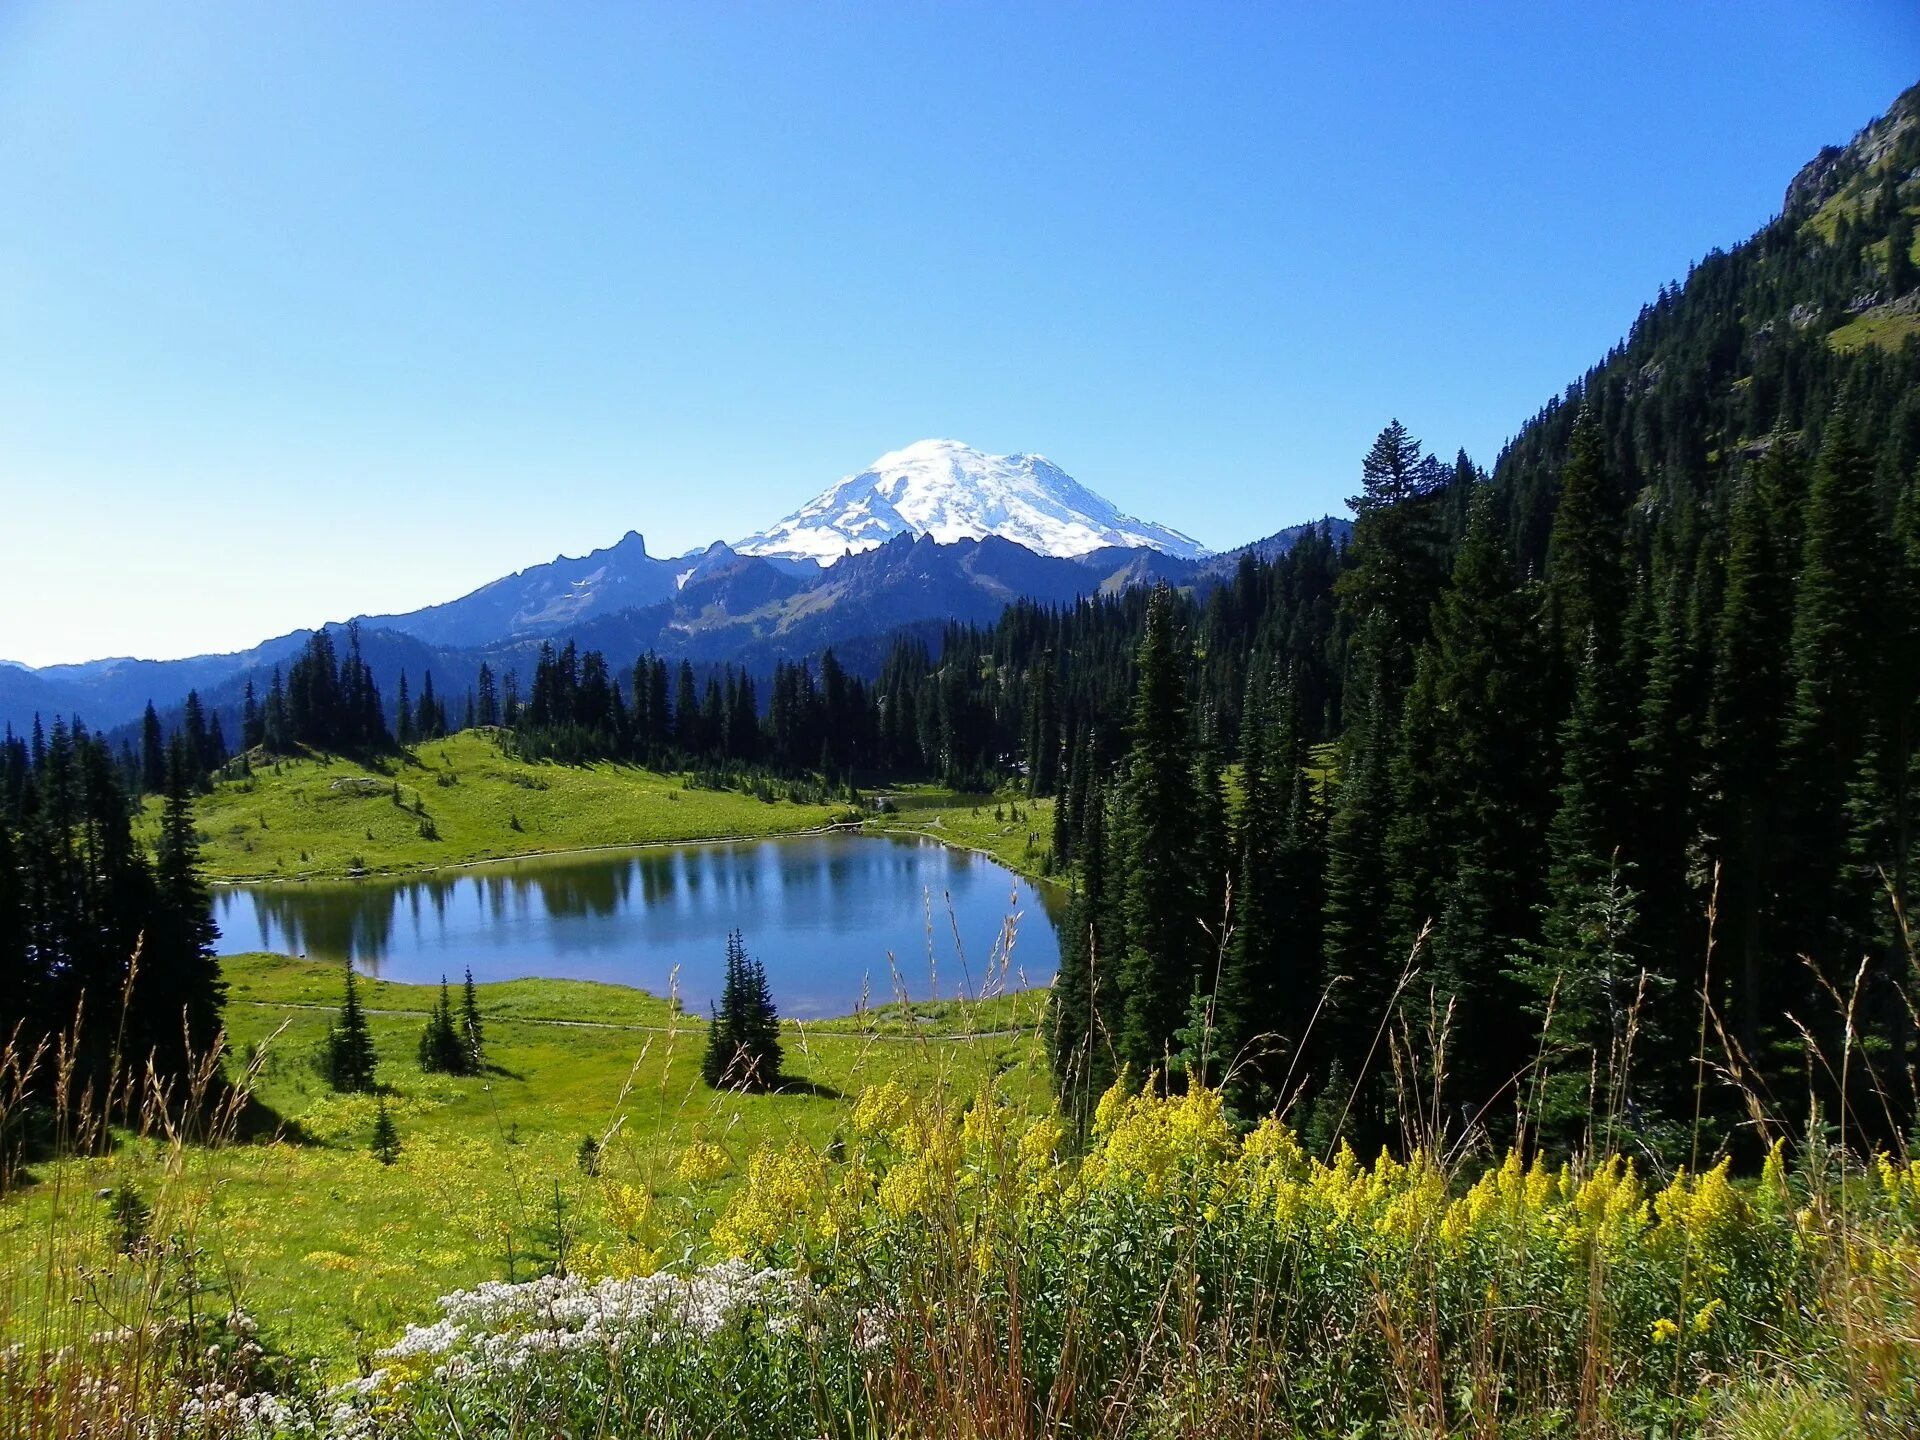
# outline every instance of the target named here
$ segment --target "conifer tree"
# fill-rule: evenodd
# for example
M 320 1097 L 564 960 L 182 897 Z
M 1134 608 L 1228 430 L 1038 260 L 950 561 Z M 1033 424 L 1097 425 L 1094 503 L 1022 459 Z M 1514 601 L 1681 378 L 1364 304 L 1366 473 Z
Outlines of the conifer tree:
M 1549 838 L 1548 894 L 1538 940 L 1516 948 L 1515 979 L 1528 990 L 1534 1023 L 1548 1026 L 1541 1040 L 1549 1059 L 1541 1123 L 1557 1141 L 1578 1141 L 1592 1097 L 1585 1076 L 1590 1064 L 1606 1082 L 1625 1057 L 1627 1015 L 1634 998 L 1638 971 L 1635 900 L 1619 861 L 1630 771 L 1628 708 L 1617 670 L 1595 637 L 1590 640 L 1578 677 L 1573 708 L 1561 729 L 1562 771 Z
M 1904 205 L 1896 197 L 1891 207 L 1887 242 L 1886 291 L 1890 297 L 1903 296 L 1920 281 L 1920 267 L 1916 267 L 1912 254 L 1914 243 L 1914 224 Z
M 498 693 L 494 674 L 490 666 L 484 660 L 479 667 L 476 689 L 476 720 L 481 727 L 495 727 L 501 723 Z
M 272 750 L 284 750 L 291 737 L 288 699 L 281 670 L 277 665 L 272 672 L 268 699 L 263 717 L 264 743 Z
M 1082 1129 L 1096 1100 L 1112 1083 L 1117 1071 L 1117 1048 L 1124 1018 L 1124 994 L 1120 971 L 1125 945 L 1114 880 L 1110 873 L 1105 798 L 1096 780 L 1085 799 L 1082 827 L 1072 845 L 1078 864 L 1062 933 L 1060 966 L 1051 997 L 1047 1031 L 1055 1087 L 1063 1107 Z
M 1172 592 L 1162 585 L 1149 600 L 1144 633 L 1137 656 L 1138 679 L 1132 715 L 1132 745 L 1126 760 L 1114 843 L 1124 887 L 1122 905 L 1128 944 L 1122 966 L 1125 1013 L 1119 1048 L 1121 1056 L 1141 1079 L 1161 1067 L 1169 1042 L 1186 1017 L 1188 999 L 1201 972 L 1206 940 L 1199 913 L 1200 891 L 1191 842 L 1196 809 L 1183 650 L 1175 637 Z
M 1233 836 L 1235 860 L 1234 921 L 1230 947 L 1215 1004 L 1219 1053 L 1238 1078 L 1234 1087 L 1240 1107 L 1261 1076 L 1264 1055 L 1255 1044 L 1281 1021 L 1273 995 L 1285 945 L 1282 852 L 1288 819 L 1283 779 L 1276 772 L 1275 718 L 1265 674 L 1257 669 L 1249 680 L 1241 717 L 1240 800 Z
M 143 794 L 156 794 L 161 792 L 166 782 L 167 756 L 164 737 L 159 719 L 153 704 L 150 700 L 145 707 L 142 723 L 142 740 L 140 786 Z
M 1056 797 L 1050 819 L 1048 855 L 1047 859 L 1048 873 L 1069 863 L 1071 855 L 1071 809 L 1066 792 Z
M 1323 935 L 1327 857 L 1327 815 L 1310 770 L 1311 754 L 1298 690 L 1290 683 L 1281 694 L 1266 764 L 1276 799 L 1284 803 L 1286 819 L 1278 860 L 1278 883 L 1272 887 L 1272 931 L 1284 939 L 1281 962 L 1269 982 L 1270 1005 L 1266 1027 L 1287 1042 L 1288 1069 L 1298 1077 L 1310 1052 L 1312 1029 L 1325 988 Z M 1274 1089 L 1272 1099 L 1286 1099 Z M 1269 1072 L 1267 1080 L 1283 1078 Z
M 370 1148 L 376 1159 L 384 1166 L 390 1166 L 397 1162 L 401 1147 L 398 1131 L 387 1107 L 385 1097 L 381 1096 L 378 1102 Z
M 264 714 L 257 697 L 254 682 L 250 677 L 244 684 L 242 714 L 242 748 L 249 751 L 263 743 L 265 736 Z
M 1468 530 L 1456 556 L 1450 587 L 1434 610 L 1433 637 L 1415 686 L 1428 733 L 1413 742 L 1416 708 L 1411 699 L 1401 736 L 1428 771 L 1425 794 L 1396 797 L 1400 815 L 1390 833 L 1390 849 L 1399 869 L 1430 871 L 1432 887 L 1427 913 L 1413 912 L 1396 948 L 1404 951 L 1421 924 L 1432 919 L 1433 980 L 1453 1009 L 1454 1054 L 1448 1062 L 1453 1082 L 1477 1107 L 1499 1092 L 1525 1059 L 1526 1043 L 1509 1021 L 1517 1006 L 1506 975 L 1506 960 L 1533 931 L 1541 868 L 1550 759 L 1545 751 L 1541 660 L 1529 597 L 1519 588 L 1500 537 L 1491 495 L 1483 490 L 1470 501 Z M 1423 865 L 1391 843 L 1416 805 L 1435 826 L 1420 842 L 1431 847 Z M 1411 785 L 1404 756 L 1399 779 Z
M 1026 711 L 1024 751 L 1028 764 L 1027 794 L 1034 798 L 1053 795 L 1059 787 L 1060 733 L 1059 700 L 1051 656 L 1042 656 L 1030 677 Z
M 673 741 L 673 718 L 668 697 L 667 669 L 664 661 L 656 657 L 652 662 L 648 678 L 646 702 L 647 730 L 657 749 L 663 752 Z
M 1431 456 L 1422 458 L 1419 442 L 1395 419 L 1379 434 L 1362 463 L 1362 492 L 1348 501 L 1355 514 L 1347 564 L 1336 585 L 1343 602 L 1362 622 L 1375 621 L 1355 643 L 1369 649 L 1389 718 L 1397 716 L 1399 694 L 1411 675 L 1412 659 L 1427 630 L 1431 606 L 1443 587 L 1444 575 L 1437 510 L 1448 475 Z
M 725 978 L 720 1004 L 712 1012 L 702 1074 L 710 1087 L 762 1091 L 771 1090 L 779 1084 L 783 1059 L 777 1016 L 763 964 L 746 953 L 738 930 L 728 936 Z
M 342 1007 L 334 1024 L 330 1027 L 325 1048 L 325 1066 L 328 1080 L 334 1090 L 345 1093 L 369 1092 L 375 1088 L 375 1052 L 370 1029 L 358 999 L 355 974 L 350 961 L 344 966 L 344 990 Z
M 406 672 L 402 669 L 397 680 L 395 739 L 400 746 L 412 745 L 416 737 L 414 712 Z
M 1884 752 L 1887 807 L 1880 821 L 1886 844 L 1878 857 L 1885 871 L 1890 904 L 1880 908 L 1881 935 L 1888 957 L 1888 973 L 1897 975 L 1906 940 L 1895 917 L 1914 915 L 1914 877 L 1920 866 L 1920 755 L 1920 667 L 1898 659 L 1920 654 L 1920 460 L 1916 460 L 1912 473 L 1896 502 L 1893 529 L 1897 571 L 1889 608 L 1893 621 L 1888 637 L 1888 653 L 1896 659 L 1888 668 L 1890 682 Z
M 1851 848 L 1847 798 L 1868 748 L 1870 729 L 1881 695 L 1878 598 L 1890 569 L 1881 545 L 1871 460 L 1858 440 L 1853 409 L 1843 400 L 1828 422 L 1807 503 L 1801 568 L 1795 598 L 1791 659 L 1794 687 L 1785 745 L 1792 819 L 1787 837 L 1792 866 L 1786 940 L 1793 948 L 1832 968 L 1848 964 L 1871 925 L 1867 910 L 1872 900 L 1848 884 L 1839 859 Z
M 1201 987 L 1209 996 L 1214 991 L 1227 937 L 1238 917 L 1229 911 L 1238 907 L 1231 897 L 1234 867 L 1226 792 L 1213 714 L 1199 715 L 1192 747 L 1194 809 L 1189 830 L 1196 894 L 1194 915 L 1202 931 L 1199 950 Z
M 1097 759 L 1093 754 L 1091 726 L 1082 726 L 1074 735 L 1070 746 L 1067 784 L 1064 792 L 1058 799 L 1054 813 L 1053 854 L 1056 865 L 1070 864 L 1075 858 L 1075 844 L 1083 826 L 1088 793 Z
M 1623 608 L 1619 488 L 1607 473 L 1604 438 L 1591 400 L 1580 406 L 1571 435 L 1567 460 L 1561 471 L 1559 497 L 1548 545 L 1547 572 L 1550 621 L 1564 674 L 1571 676 L 1579 670 L 1589 641 L 1597 641 L 1605 651 L 1615 643 L 1617 622 Z
M 1407 955 L 1390 944 L 1389 921 L 1393 897 L 1392 877 L 1386 864 L 1386 846 L 1394 812 L 1390 770 L 1394 735 L 1379 676 L 1370 674 L 1365 691 L 1347 702 L 1347 727 L 1342 739 L 1338 782 L 1328 828 L 1324 915 L 1325 971 L 1329 988 L 1328 1043 L 1335 1054 L 1349 1057 L 1349 1075 L 1360 1070 L 1394 1002 Z M 1355 1122 L 1365 1143 L 1382 1138 L 1385 1118 L 1383 1080 L 1377 1068 L 1361 1074 Z
M 0 806 L 0 1025 L 11 1037 L 17 1024 L 26 1037 L 44 1033 L 43 1016 L 47 997 L 42 994 L 43 977 L 37 964 L 30 963 L 28 933 L 29 904 L 24 885 L 25 876 L 10 818 Z M 13 736 L 8 730 L 6 752 L 12 749 Z
M 448 983 L 444 974 L 439 998 L 424 1027 L 418 1045 L 418 1062 L 422 1072 L 458 1075 L 469 1072 L 469 1051 L 460 1034 L 453 1010 Z
M 683 753 L 690 756 L 699 754 L 704 748 L 698 694 L 693 670 L 690 662 L 682 661 L 677 676 L 673 716 L 675 741 Z
M 446 733 L 446 719 L 444 711 L 435 693 L 431 670 L 424 673 L 414 719 L 414 736 L 421 741 L 440 738 Z
M 1403 955 L 1437 915 L 1441 892 L 1450 872 L 1449 855 L 1456 838 L 1450 831 L 1451 786 L 1460 776 L 1448 773 L 1443 752 L 1452 717 L 1445 714 L 1438 687 L 1443 660 L 1433 644 L 1420 649 L 1389 753 L 1391 804 L 1385 826 L 1385 867 L 1392 893 L 1385 932 L 1391 949 Z
M 170 754 L 153 875 L 155 903 L 135 981 L 135 1004 L 129 1018 L 144 1055 L 161 1076 L 180 1077 L 211 1052 L 218 1042 L 225 989 L 214 947 L 217 934 L 209 894 L 199 871 L 199 846 L 193 818 L 191 788 L 194 763 L 179 740 Z
M 1719 570 L 1705 550 L 1696 544 L 1691 561 L 1676 557 L 1659 586 L 1640 702 L 1632 720 L 1631 758 L 1625 791 L 1631 802 L 1621 847 L 1637 892 L 1638 934 L 1658 973 L 1697 994 L 1706 942 L 1704 915 L 1709 897 L 1694 886 L 1689 856 L 1698 833 L 1697 779 L 1705 767 L 1700 750 L 1700 726 L 1709 676 L 1701 645 L 1712 603 L 1705 594 L 1709 573 Z M 1681 1054 L 1658 1057 L 1668 1064 L 1685 1063 Z M 1682 1039 L 1680 1026 L 1671 1038 Z
M 482 1015 L 478 1002 L 476 987 L 470 966 L 465 972 L 459 1022 L 459 1036 L 468 1061 L 468 1073 L 479 1074 L 485 1067 L 484 1027 Z
M 1737 490 L 1733 501 L 1723 603 L 1717 626 L 1704 744 L 1707 789 L 1703 804 L 1706 853 L 1722 867 L 1717 942 L 1737 980 L 1727 996 L 1736 1038 L 1747 1057 L 1761 1054 L 1761 1028 L 1780 1016 L 1780 997 L 1773 991 L 1770 958 L 1777 859 L 1775 837 L 1781 818 L 1779 777 L 1786 719 L 1792 693 L 1788 659 L 1792 622 L 1792 574 L 1787 507 L 1798 490 L 1798 454 L 1792 438 L 1776 432 L 1757 474 Z

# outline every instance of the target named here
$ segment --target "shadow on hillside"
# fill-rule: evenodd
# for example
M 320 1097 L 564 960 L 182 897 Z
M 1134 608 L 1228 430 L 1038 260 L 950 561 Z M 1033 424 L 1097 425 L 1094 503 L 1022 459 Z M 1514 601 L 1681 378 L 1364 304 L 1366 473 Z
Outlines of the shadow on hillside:
M 276 1142 L 303 1146 L 317 1143 L 298 1121 L 284 1116 L 273 1107 L 262 1101 L 257 1094 L 250 1094 L 241 1101 L 233 1121 L 233 1139 L 239 1143 L 261 1143 Z
M 62 1138 L 62 1129 L 47 1104 L 33 1103 L 16 1110 L 0 1139 L 0 1196 L 18 1193 L 40 1185 L 47 1178 L 39 1170 L 65 1158 L 102 1158 L 117 1153 L 137 1132 L 116 1119 L 99 1144 L 82 1147 Z M 249 1145 L 275 1142 L 304 1146 L 318 1143 L 296 1120 L 290 1120 L 254 1096 L 227 1096 L 217 1103 L 234 1105 L 223 1121 L 180 1119 L 181 1137 L 191 1146 Z M 159 1121 L 154 1133 L 167 1134 L 165 1121 Z M 221 1133 L 209 1136 L 209 1126 Z
M 838 1101 L 847 1099 L 845 1093 L 832 1086 L 808 1079 L 783 1076 L 771 1093 Z

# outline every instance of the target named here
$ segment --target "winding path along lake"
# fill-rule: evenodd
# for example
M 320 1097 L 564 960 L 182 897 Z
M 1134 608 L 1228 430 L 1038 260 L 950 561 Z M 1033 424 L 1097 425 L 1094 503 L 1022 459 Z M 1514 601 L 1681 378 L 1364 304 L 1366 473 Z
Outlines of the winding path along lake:
M 666 995 L 675 988 L 690 1011 L 702 1012 L 719 995 L 727 931 L 740 928 L 748 951 L 764 962 L 781 1014 L 799 1018 L 839 1015 L 895 998 L 894 970 L 916 1000 L 1015 989 L 1050 982 L 1060 957 L 1054 916 L 1062 901 L 984 856 L 911 837 L 823 834 L 749 841 L 572 853 L 495 862 L 415 877 L 218 887 L 214 902 L 222 954 L 267 950 L 352 961 L 365 973 L 407 982 L 456 981 L 469 966 L 479 982 L 535 976 L 614 982 Z M 1008 954 L 1008 919 L 1018 916 Z

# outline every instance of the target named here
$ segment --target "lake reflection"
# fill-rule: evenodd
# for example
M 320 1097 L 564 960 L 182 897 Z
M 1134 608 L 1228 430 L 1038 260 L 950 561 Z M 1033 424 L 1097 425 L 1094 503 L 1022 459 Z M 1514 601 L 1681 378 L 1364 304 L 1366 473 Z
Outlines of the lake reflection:
M 721 984 L 726 931 L 741 928 L 749 950 L 765 963 L 781 1013 L 803 1018 L 848 1013 L 868 994 L 875 1003 L 892 998 L 889 952 L 914 997 L 976 993 L 993 979 L 1007 989 L 1048 982 L 1059 962 L 1053 896 L 983 856 L 904 836 L 811 835 L 767 840 L 527 858 L 415 878 L 221 887 L 214 898 L 222 953 L 268 950 L 353 961 L 364 972 L 399 981 L 430 982 L 471 969 L 478 981 L 537 976 L 610 981 L 665 994 L 677 965 L 679 992 L 689 1008 L 704 1011 Z M 1007 916 L 1020 914 L 1010 965 L 997 955 Z M 929 903 L 933 962 L 929 967 Z

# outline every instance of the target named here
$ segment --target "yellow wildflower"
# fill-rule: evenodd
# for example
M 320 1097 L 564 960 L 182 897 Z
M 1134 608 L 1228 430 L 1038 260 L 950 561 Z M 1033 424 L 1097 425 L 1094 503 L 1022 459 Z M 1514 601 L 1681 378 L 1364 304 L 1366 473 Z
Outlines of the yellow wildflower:
M 1129 1071 L 1123 1067 L 1122 1072 L 1097 1102 L 1094 1117 L 1093 1130 L 1096 1137 L 1110 1133 L 1126 1108 L 1131 1096 Z
M 876 1135 L 890 1132 L 899 1126 L 912 1106 L 912 1096 L 894 1080 L 888 1080 L 884 1084 L 864 1090 L 855 1105 L 851 1123 L 855 1132 L 864 1135 Z
M 896 1218 L 904 1218 L 921 1212 L 933 1197 L 933 1189 L 928 1160 L 916 1158 L 894 1166 L 880 1183 L 877 1197 L 881 1207 Z
M 1059 1147 L 1065 1137 L 1065 1128 L 1057 1117 L 1049 1115 L 1031 1125 L 1021 1137 L 1019 1152 L 1022 1165 L 1031 1170 L 1042 1170 L 1052 1165 L 1057 1155 Z
M 811 1200 L 823 1191 L 825 1161 L 803 1145 L 791 1144 L 781 1148 L 763 1147 L 750 1159 L 745 1180 L 714 1227 L 713 1240 L 725 1253 L 746 1257 L 765 1253 L 786 1235 L 795 1222 L 806 1218 Z
M 691 1184 L 705 1183 L 722 1177 L 732 1168 L 730 1158 L 723 1148 L 710 1142 L 695 1142 L 686 1149 L 677 1168 L 680 1181 Z

